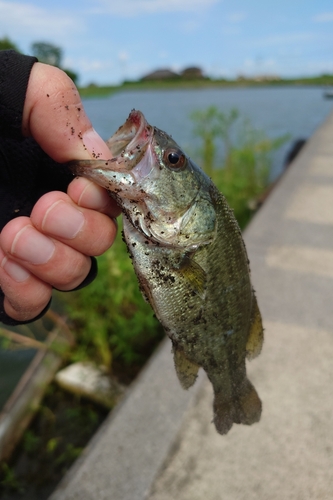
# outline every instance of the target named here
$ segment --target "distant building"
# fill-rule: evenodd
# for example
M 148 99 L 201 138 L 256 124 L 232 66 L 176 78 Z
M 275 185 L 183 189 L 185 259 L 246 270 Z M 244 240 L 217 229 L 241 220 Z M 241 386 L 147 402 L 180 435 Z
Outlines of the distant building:
M 181 75 L 183 78 L 194 79 L 199 79 L 204 78 L 203 72 L 201 68 L 197 67 L 187 67 L 189 68 L 185 68 L 181 73 Z
M 160 69 L 152 72 L 146 75 L 141 78 L 142 81 L 157 80 L 163 80 L 179 78 L 180 76 L 179 74 L 171 70 L 166 68 L 167 69 Z
M 142 77 L 141 81 L 161 80 L 176 79 L 204 79 L 205 77 L 201 68 L 193 66 L 194 67 L 188 67 L 184 69 L 179 73 L 173 71 L 167 68 L 159 69 L 152 72 Z

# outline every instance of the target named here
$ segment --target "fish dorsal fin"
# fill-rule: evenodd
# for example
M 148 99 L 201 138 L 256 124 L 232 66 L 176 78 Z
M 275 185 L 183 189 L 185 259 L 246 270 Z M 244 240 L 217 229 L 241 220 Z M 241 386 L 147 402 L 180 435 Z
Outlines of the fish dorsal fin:
M 181 264 L 179 268 L 179 272 L 183 277 L 188 285 L 192 288 L 197 295 L 204 299 L 206 291 L 207 278 L 206 273 L 203 268 L 188 255 L 186 255 L 182 260 Z

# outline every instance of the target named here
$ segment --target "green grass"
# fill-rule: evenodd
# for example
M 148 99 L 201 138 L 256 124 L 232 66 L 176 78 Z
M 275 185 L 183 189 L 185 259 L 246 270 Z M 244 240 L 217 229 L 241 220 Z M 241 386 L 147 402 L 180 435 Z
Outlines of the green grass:
M 30 498 L 28 500 L 46 500 L 71 465 L 82 452 L 88 441 L 108 414 L 107 410 L 99 407 L 94 404 L 62 391 L 52 383 L 48 388 L 47 392 L 30 427 L 25 433 L 10 462 L 0 462 L 0 497 L 5 500 Z

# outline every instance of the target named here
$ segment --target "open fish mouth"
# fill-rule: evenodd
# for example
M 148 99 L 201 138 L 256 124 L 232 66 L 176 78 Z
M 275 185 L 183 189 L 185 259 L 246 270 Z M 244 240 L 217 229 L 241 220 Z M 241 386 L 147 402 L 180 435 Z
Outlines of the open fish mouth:
M 132 110 L 126 121 L 106 143 L 110 151 L 111 155 L 110 159 L 76 160 L 68 163 L 68 166 L 75 175 L 86 177 L 112 192 L 112 186 L 120 184 L 127 185 L 135 183 L 148 176 L 156 162 L 156 157 L 152 144 L 154 137 L 154 127 L 148 124 L 143 114 L 137 110 Z M 112 174 L 114 173 L 118 174 L 115 178 Z M 120 180 L 119 174 L 123 174 Z
M 138 152 L 143 152 L 144 146 L 148 144 L 149 140 L 153 137 L 154 129 L 151 125 L 149 125 L 144 116 L 140 111 L 132 110 L 126 121 L 107 142 L 107 144 L 113 157 L 118 157 L 123 155 L 128 158 L 137 157 Z

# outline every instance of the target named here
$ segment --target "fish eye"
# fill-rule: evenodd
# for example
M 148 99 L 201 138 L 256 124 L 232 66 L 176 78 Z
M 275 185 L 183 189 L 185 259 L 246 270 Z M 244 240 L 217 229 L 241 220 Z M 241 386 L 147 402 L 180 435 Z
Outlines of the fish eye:
M 176 152 L 172 152 L 168 154 L 168 159 L 170 163 L 174 165 L 178 163 L 180 159 L 180 157 L 178 153 Z
M 175 170 L 180 170 L 185 164 L 185 156 L 182 152 L 182 151 L 175 149 L 169 149 L 165 151 L 164 155 L 164 159 L 168 167 Z

